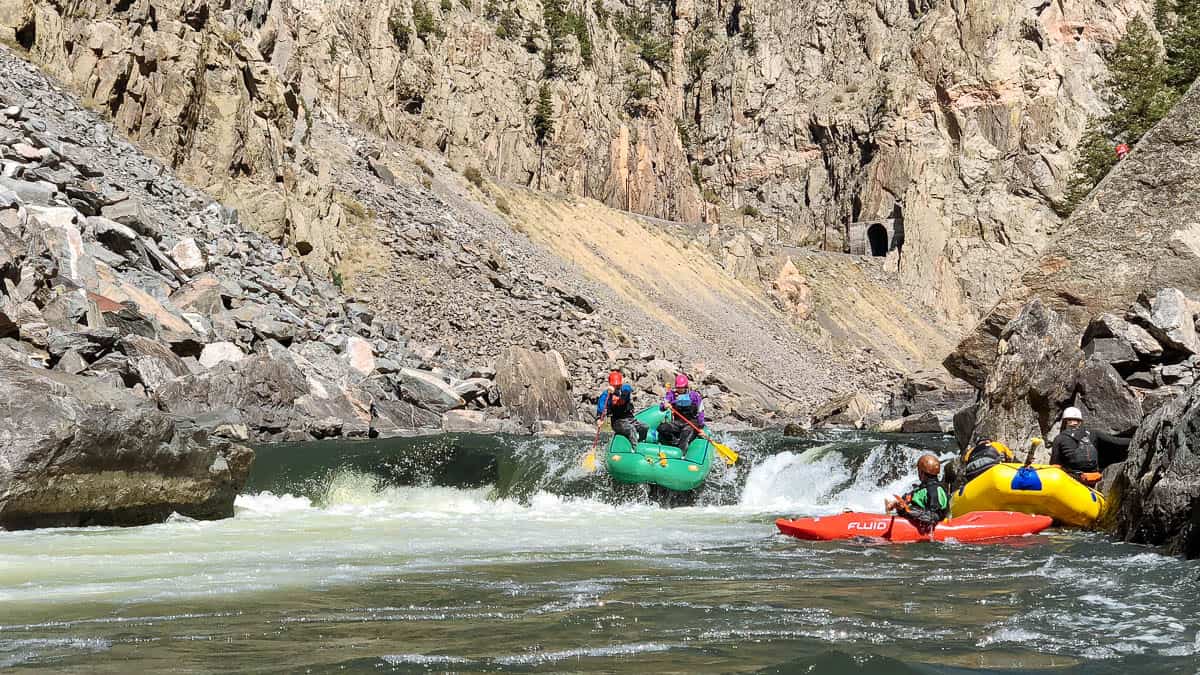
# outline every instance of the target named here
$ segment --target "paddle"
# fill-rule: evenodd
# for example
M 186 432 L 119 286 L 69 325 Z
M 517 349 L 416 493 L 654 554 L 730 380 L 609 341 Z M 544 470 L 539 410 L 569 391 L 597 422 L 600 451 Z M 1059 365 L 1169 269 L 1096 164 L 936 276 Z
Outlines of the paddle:
M 1028 467 L 1032 465 L 1036 448 L 1045 442 L 1039 437 L 1030 438 L 1030 449 L 1027 454 L 1024 464 L 1024 466 Z
M 737 453 L 727 446 L 717 442 L 709 436 L 700 428 L 694 424 L 680 413 L 670 404 L 666 404 L 673 414 L 686 423 L 702 437 L 709 441 L 716 449 L 718 453 L 730 466 L 737 462 L 739 457 Z
M 601 415 L 600 419 L 597 421 L 595 437 L 592 445 L 589 451 L 583 458 L 581 462 L 585 472 L 591 472 L 595 471 L 597 466 L 596 451 L 600 436 L 600 429 L 605 415 Z

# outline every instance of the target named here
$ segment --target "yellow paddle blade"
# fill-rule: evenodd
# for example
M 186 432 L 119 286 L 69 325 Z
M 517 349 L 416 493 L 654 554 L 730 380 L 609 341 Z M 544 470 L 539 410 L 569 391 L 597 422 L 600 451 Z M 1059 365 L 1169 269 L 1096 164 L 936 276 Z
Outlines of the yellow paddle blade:
M 584 456 L 582 460 L 582 465 L 585 472 L 592 472 L 596 470 L 597 466 L 596 454 L 595 451 L 591 451 Z
M 727 446 L 719 443 L 713 442 L 713 444 L 720 456 L 725 459 L 728 464 L 731 465 L 735 464 L 739 460 L 739 455 L 733 450 Z

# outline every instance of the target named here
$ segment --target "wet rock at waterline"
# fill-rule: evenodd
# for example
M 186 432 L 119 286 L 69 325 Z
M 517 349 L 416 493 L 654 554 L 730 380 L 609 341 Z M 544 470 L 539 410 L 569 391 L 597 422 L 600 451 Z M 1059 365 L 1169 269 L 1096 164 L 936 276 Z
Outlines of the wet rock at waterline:
M 1166 546 L 1169 551 L 1190 558 L 1200 557 L 1200 385 L 1194 385 L 1186 393 L 1148 417 L 1135 435 L 1126 460 L 1112 479 L 1108 525 L 1117 535 L 1131 542 Z
M 5 401 L 0 427 L 0 528 L 17 529 L 48 526 L 135 525 L 162 521 L 173 512 L 204 519 L 227 517 L 233 514 L 233 501 L 245 482 L 254 453 L 244 446 L 216 441 L 195 427 L 182 427 L 147 400 L 111 387 L 96 379 L 37 369 L 0 356 L 0 400 Z

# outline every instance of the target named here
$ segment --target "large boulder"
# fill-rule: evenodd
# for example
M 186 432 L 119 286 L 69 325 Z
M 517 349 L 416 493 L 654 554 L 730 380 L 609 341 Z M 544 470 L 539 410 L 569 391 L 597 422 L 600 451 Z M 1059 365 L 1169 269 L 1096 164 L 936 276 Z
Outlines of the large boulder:
M 1112 339 L 1123 345 L 1140 357 L 1153 360 L 1159 358 L 1163 352 L 1162 346 L 1147 330 L 1106 311 L 1089 323 L 1082 338 L 1085 348 L 1089 343 L 1103 339 Z M 1098 348 L 1102 351 L 1117 350 L 1114 353 L 1126 354 L 1123 346 L 1107 346 Z M 1122 365 L 1112 360 L 1108 360 L 1115 365 Z
M 810 426 L 814 428 L 826 428 L 851 427 L 859 429 L 876 424 L 881 421 L 878 405 L 871 398 L 859 393 L 842 396 L 832 399 L 820 407 L 814 412 L 810 421 Z
M 562 357 L 557 351 L 536 352 L 520 347 L 511 347 L 502 352 L 496 363 L 496 382 L 502 404 L 524 423 L 531 424 L 539 420 L 564 421 L 573 418 L 574 404 L 568 372 Z
M 1075 403 L 1082 411 L 1089 427 L 1125 437 L 1134 432 L 1143 419 L 1143 408 L 1138 398 L 1112 365 L 1093 357 L 1088 359 L 1075 378 L 1076 399 Z
M 204 372 L 189 375 L 164 385 L 156 393 L 156 399 L 163 409 L 182 416 L 198 416 L 213 410 L 230 409 L 239 411 L 246 424 L 259 435 L 268 435 L 291 429 L 303 429 L 303 424 L 295 409 L 295 400 L 309 393 L 308 384 L 304 375 L 292 361 L 263 355 L 253 355 L 235 363 L 223 362 Z
M 254 453 L 243 446 L 209 442 L 205 434 L 188 432 L 150 402 L 94 379 L 32 368 L 0 356 L 0 400 L 5 401 L 5 414 L 0 417 L 0 528 L 13 529 L 49 526 L 134 525 L 163 521 L 174 511 L 193 518 L 216 518 L 232 516 L 234 498 L 244 485 Z
M 439 413 L 463 407 L 466 402 L 455 390 L 452 386 L 431 372 L 408 368 L 402 368 L 397 377 L 400 384 L 402 398 L 422 407 Z
M 388 437 L 402 435 L 406 432 L 418 429 L 439 429 L 442 425 L 442 415 L 416 406 L 404 401 L 377 400 L 372 403 L 372 416 L 370 424 L 370 436 L 375 437 Z
M 119 341 L 118 346 L 129 359 L 130 365 L 134 373 L 148 391 L 156 391 L 170 381 L 190 374 L 190 369 L 169 347 L 157 341 L 137 335 L 127 335 Z
M 1127 318 L 1145 328 L 1165 348 L 1173 353 L 1191 355 L 1200 353 L 1200 342 L 1194 325 L 1195 319 L 1192 304 L 1180 290 L 1173 288 L 1162 288 L 1152 298 L 1142 293 L 1127 314 Z
M 1060 410 L 1072 401 L 1076 376 L 1085 361 L 1078 344 L 1079 333 L 1058 314 L 1036 298 L 1023 308 L 1016 318 L 1007 325 L 1000 336 L 997 361 L 984 386 L 971 443 L 984 437 L 1002 441 L 1012 447 L 1024 446 L 1031 437 L 1047 435 Z
M 1129 449 L 1128 457 L 1113 480 L 1109 493 L 1109 508 L 1104 520 L 1109 529 L 1127 541 L 1155 545 L 1165 545 L 1170 552 L 1190 558 L 1200 557 L 1200 385 L 1196 385 L 1173 402 L 1164 406 L 1147 418 L 1136 433 Z
M 1005 327 L 1016 312 L 1002 311 L 1012 308 L 997 308 L 980 322 L 973 332 L 967 335 L 945 359 L 942 364 L 950 373 L 968 383 L 977 389 L 982 389 L 998 357 L 997 350 L 1001 334 Z
M 906 375 L 892 395 L 883 413 L 888 417 L 899 418 L 914 416 L 933 411 L 953 411 L 975 402 L 977 389 L 950 376 L 946 371 L 933 371 L 921 371 Z

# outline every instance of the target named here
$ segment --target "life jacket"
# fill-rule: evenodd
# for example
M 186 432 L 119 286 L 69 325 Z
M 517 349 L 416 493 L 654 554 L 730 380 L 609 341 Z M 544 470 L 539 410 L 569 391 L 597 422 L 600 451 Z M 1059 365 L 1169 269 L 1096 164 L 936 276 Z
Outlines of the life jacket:
M 1091 438 L 1089 431 L 1082 427 L 1059 432 L 1069 440 L 1061 444 L 1060 458 L 1063 467 L 1067 472 L 1075 474 L 1094 473 L 1099 473 L 1099 461 L 1098 452 Z
M 905 502 L 909 510 L 919 509 L 939 514 L 939 520 L 946 517 L 949 512 L 950 493 L 940 480 L 935 477 L 924 477 L 906 497 Z
M 673 406 L 678 413 L 694 423 L 698 421 L 700 399 L 698 394 L 692 391 L 688 391 L 682 394 L 677 394 L 674 401 Z
M 948 516 L 950 511 L 950 493 L 944 485 L 935 477 L 924 477 L 912 490 L 902 498 L 903 507 L 898 512 L 915 525 L 920 532 L 927 533 Z
M 1001 443 L 990 441 L 977 443 L 963 455 L 962 461 L 964 474 L 967 480 L 971 480 L 981 474 L 992 466 L 999 463 L 1014 460 L 1011 450 Z
M 620 419 L 633 416 L 634 412 L 631 399 L 632 390 L 624 384 L 609 395 L 607 404 L 608 410 L 608 415 L 610 419 Z

